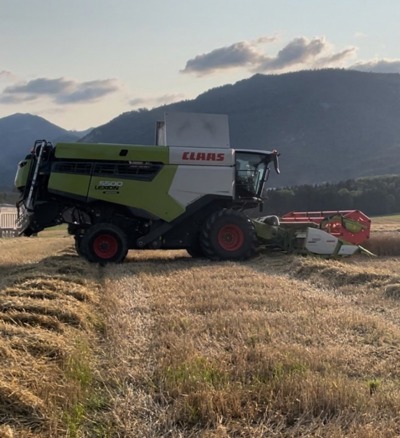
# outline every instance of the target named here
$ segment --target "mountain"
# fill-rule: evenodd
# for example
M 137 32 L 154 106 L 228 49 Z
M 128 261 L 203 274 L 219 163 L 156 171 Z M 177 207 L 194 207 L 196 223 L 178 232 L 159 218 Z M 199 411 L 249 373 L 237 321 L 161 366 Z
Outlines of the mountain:
M 333 69 L 327 70 L 304 71 L 279 75 L 256 75 L 248 79 L 209 90 L 194 99 L 152 109 L 127 112 L 88 133 L 66 131 L 40 117 L 27 114 L 17 114 L 0 119 L 0 187 L 12 186 L 17 163 L 21 160 L 36 139 L 43 138 L 53 141 L 74 141 L 85 135 L 80 141 L 91 142 L 154 144 L 156 120 L 162 120 L 166 111 L 180 111 L 229 114 L 231 144 L 234 148 L 277 149 L 281 152 L 281 176 L 272 175 L 269 185 L 277 187 L 328 182 L 334 182 L 366 176 L 400 174 L 400 74 L 382 74 Z
M 317 70 L 275 75 L 257 75 L 232 85 L 225 85 L 208 91 L 193 99 L 149 110 L 142 110 L 125 113 L 106 124 L 95 129 L 80 141 L 93 142 L 108 142 L 154 144 L 155 121 L 162 120 L 164 111 L 179 111 L 229 114 L 231 143 L 234 147 L 260 149 L 278 149 L 281 153 L 281 176 L 271 176 L 270 185 L 280 186 L 332 182 L 366 176 L 400 173 L 400 74 L 381 74 L 344 70 Z
M 13 181 L 18 162 L 28 153 L 31 147 L 37 139 L 45 139 L 54 143 L 61 141 L 75 142 L 81 137 L 88 134 L 88 130 L 80 132 L 78 131 L 68 131 L 38 116 L 27 114 L 15 114 L 7 117 L 0 118 L 0 152 L 1 156 L 0 165 L 0 188 L 11 188 L 13 185 Z

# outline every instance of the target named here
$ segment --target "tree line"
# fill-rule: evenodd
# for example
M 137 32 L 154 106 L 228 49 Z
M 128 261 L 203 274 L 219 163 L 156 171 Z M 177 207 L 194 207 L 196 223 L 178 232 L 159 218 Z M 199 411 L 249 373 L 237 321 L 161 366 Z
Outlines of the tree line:
M 388 175 L 386 176 L 367 177 L 356 179 L 351 179 L 336 183 L 327 183 L 315 185 L 302 185 L 271 189 L 267 190 L 264 204 L 263 213 L 279 215 L 292 211 L 348 210 L 359 210 L 370 216 L 400 213 L 400 175 Z M 19 197 L 19 193 L 4 191 L 0 193 L 0 204 L 15 204 Z
M 264 213 L 280 215 L 292 211 L 349 210 L 355 209 L 362 211 L 369 216 L 392 214 L 400 212 L 400 175 L 390 175 L 386 176 L 367 177 L 335 183 L 327 183 L 316 185 L 307 185 L 293 186 L 275 189 L 269 189 L 264 204 Z

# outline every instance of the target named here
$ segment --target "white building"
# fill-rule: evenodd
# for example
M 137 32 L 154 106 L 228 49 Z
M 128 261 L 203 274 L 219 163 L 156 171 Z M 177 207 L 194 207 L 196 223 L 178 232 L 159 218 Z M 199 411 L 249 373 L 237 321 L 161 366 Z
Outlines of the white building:
M 6 204 L 0 204 L 0 237 L 15 237 L 17 234 L 16 226 L 17 214 L 17 209 L 15 206 Z

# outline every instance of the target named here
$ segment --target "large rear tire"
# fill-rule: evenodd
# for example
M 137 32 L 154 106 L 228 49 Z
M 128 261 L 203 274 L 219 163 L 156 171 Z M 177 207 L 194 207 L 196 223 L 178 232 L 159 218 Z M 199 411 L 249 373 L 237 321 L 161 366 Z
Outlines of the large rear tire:
M 87 230 L 81 240 L 79 247 L 81 253 L 88 261 L 101 264 L 112 263 L 119 263 L 123 261 L 127 255 L 128 249 L 127 237 L 123 231 L 118 227 L 114 225 L 105 223 L 100 223 L 92 226 Z
M 240 212 L 230 209 L 223 209 L 216 212 L 209 217 L 204 226 L 200 238 L 200 242 L 202 250 L 205 256 L 213 260 L 242 260 L 250 258 L 255 255 L 257 246 L 257 238 L 254 226 L 251 220 L 246 216 Z

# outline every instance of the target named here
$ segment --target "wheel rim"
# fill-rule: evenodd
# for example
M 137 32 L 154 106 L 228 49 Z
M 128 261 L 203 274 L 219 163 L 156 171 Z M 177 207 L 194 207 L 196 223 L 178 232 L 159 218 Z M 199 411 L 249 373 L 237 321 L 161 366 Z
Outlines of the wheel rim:
M 244 242 L 244 234 L 241 228 L 237 225 L 229 224 L 231 225 L 226 225 L 221 228 L 218 233 L 217 239 L 219 244 L 223 250 L 230 251 L 235 251 L 241 248 Z
M 102 234 L 95 237 L 93 241 L 93 250 L 96 256 L 102 259 L 110 259 L 117 254 L 119 245 L 116 237 L 112 235 L 108 234 Z

